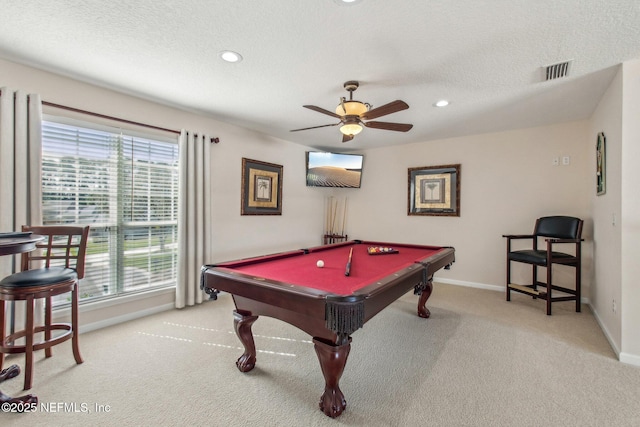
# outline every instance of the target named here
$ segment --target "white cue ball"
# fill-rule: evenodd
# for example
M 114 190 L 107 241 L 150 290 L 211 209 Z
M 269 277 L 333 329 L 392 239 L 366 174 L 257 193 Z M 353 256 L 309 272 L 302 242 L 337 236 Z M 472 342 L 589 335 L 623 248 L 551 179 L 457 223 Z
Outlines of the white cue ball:
M 322 260 L 318 260 L 317 263 L 317 267 L 321 268 L 324 267 L 324 262 Z

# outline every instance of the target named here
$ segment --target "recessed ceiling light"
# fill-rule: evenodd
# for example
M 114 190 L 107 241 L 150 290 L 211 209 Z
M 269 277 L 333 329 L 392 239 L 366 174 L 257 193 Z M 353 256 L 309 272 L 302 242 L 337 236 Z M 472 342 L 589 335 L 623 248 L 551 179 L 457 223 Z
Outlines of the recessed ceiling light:
M 241 55 L 239 53 L 232 51 L 226 50 L 221 52 L 220 51 L 219 55 L 221 59 L 227 62 L 234 63 L 239 62 L 243 59 Z
M 439 107 L 444 107 L 448 105 L 449 105 L 449 101 L 445 100 L 438 100 L 434 105 L 434 106 Z
M 334 0 L 337 4 L 342 5 L 352 5 L 358 3 L 359 3 L 363 0 Z

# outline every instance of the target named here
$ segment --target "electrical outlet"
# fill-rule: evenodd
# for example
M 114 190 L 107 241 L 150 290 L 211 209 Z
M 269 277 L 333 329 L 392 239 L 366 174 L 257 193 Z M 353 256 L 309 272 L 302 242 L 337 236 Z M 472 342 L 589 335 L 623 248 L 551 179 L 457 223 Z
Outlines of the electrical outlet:
M 612 312 L 615 313 L 616 313 L 617 309 L 617 307 L 615 299 L 613 299 L 612 302 Z
M 566 156 L 562 157 L 562 164 L 565 165 L 569 165 L 570 163 L 570 158 L 569 156 Z

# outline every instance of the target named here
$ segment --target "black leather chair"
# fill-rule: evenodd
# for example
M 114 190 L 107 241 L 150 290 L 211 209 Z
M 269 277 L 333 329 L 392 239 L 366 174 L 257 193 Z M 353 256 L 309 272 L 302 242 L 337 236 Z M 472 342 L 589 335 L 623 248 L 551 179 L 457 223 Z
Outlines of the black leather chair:
M 537 219 L 533 233 L 528 235 L 503 235 L 507 240 L 506 298 L 509 302 L 511 298 L 511 290 L 546 300 L 547 316 L 552 314 L 552 302 L 575 300 L 576 312 L 581 312 L 581 249 L 583 220 L 574 217 L 564 216 L 550 216 Z M 553 264 L 563 265 L 575 268 L 575 289 L 559 286 L 552 284 L 552 276 Z M 532 283 L 526 285 L 512 284 L 511 279 L 511 262 L 518 262 L 532 265 Z M 525 239 L 530 241 L 530 248 L 519 250 L 512 250 L 512 241 L 518 239 Z M 538 281 L 538 267 L 546 267 L 546 282 Z M 559 251 L 559 246 L 566 248 L 568 244 L 575 246 L 573 254 Z M 545 249 L 538 249 L 539 239 L 545 242 Z M 537 286 L 543 286 L 545 290 L 539 290 Z M 561 292 L 554 296 L 553 291 Z
M 86 247 L 89 233 L 89 226 L 23 226 L 21 231 L 30 231 L 46 238 L 39 242 L 35 251 L 21 254 L 21 272 L 10 275 L 0 281 L 0 329 L 2 336 L 0 343 L 0 370 L 2 367 L 5 354 L 25 353 L 25 368 L 24 391 L 32 388 L 33 352 L 44 349 L 46 357 L 51 357 L 53 346 L 71 339 L 74 358 L 77 364 L 84 363 L 79 351 L 78 336 L 78 281 L 84 276 Z M 12 334 L 5 336 L 5 305 L 6 301 L 26 301 L 26 317 L 25 328 Z M 71 292 L 71 323 L 52 323 L 52 296 Z M 36 299 L 45 299 L 45 312 L 44 325 L 38 326 L 34 325 L 34 303 Z M 24 338 L 24 344 L 16 343 L 20 338 Z M 39 341 L 34 340 L 42 335 L 43 340 Z

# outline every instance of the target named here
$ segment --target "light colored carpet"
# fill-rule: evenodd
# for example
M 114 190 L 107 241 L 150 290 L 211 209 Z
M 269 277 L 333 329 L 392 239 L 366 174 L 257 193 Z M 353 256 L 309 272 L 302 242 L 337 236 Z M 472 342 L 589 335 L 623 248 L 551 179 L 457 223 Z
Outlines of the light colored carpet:
M 310 337 L 288 324 L 262 316 L 253 327 L 258 354 L 257 367 L 246 375 L 236 370 L 235 361 L 243 351 L 233 329 L 232 298 L 224 293 L 217 301 L 182 310 L 175 310 L 81 335 L 81 350 L 86 363 L 75 366 L 69 343 L 54 348 L 54 358 L 36 357 L 33 392 L 42 402 L 60 410 L 55 413 L 0 414 L 3 425 L 10 426 L 333 426 L 640 426 L 640 369 L 618 362 L 587 306 L 578 314 L 573 311 L 573 302 L 554 304 L 554 315 L 546 317 L 544 303 L 522 295 L 513 295 L 512 302 L 506 302 L 502 293 L 437 283 L 428 305 L 433 315 L 427 320 L 415 316 L 417 297 L 408 293 L 354 333 L 351 352 L 340 384 L 347 400 L 347 410 L 337 419 L 329 419 L 317 408 L 324 382 Z M 22 395 L 22 375 L 0 384 L 5 394 Z M 5 365 L 23 362 L 23 356 L 8 357 Z M 96 405 L 110 406 L 109 412 L 96 412 Z

